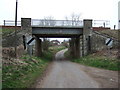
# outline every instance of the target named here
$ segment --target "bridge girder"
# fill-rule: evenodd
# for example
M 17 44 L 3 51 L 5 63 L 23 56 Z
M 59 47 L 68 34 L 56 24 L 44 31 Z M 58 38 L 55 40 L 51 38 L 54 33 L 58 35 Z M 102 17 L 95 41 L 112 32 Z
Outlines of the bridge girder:
M 81 27 L 32 27 L 32 34 L 38 37 L 44 37 L 42 38 L 46 37 L 47 39 L 47 37 L 51 38 L 54 37 L 52 38 L 56 37 L 60 38 L 58 37 L 63 38 L 61 37 L 66 38 L 71 38 L 78 37 L 83 34 L 83 28 Z

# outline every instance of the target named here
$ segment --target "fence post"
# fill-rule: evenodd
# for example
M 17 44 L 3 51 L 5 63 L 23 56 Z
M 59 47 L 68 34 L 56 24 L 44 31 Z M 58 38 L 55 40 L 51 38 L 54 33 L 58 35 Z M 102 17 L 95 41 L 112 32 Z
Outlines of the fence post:
M 5 19 L 4 21 L 4 27 L 5 25 Z

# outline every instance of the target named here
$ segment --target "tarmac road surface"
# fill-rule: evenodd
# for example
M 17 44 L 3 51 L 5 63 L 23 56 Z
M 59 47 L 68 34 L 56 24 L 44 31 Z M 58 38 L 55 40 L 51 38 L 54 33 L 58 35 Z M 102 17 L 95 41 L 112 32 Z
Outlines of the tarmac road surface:
M 41 85 L 38 83 L 36 87 L 37 88 L 99 88 L 99 83 L 94 80 L 81 69 L 78 64 L 76 64 L 66 60 L 64 60 L 64 52 L 68 50 L 66 49 L 64 50 L 63 50 L 57 53 L 55 57 L 55 61 L 54 61 L 51 69 L 48 74 L 43 80 L 42 85 Z

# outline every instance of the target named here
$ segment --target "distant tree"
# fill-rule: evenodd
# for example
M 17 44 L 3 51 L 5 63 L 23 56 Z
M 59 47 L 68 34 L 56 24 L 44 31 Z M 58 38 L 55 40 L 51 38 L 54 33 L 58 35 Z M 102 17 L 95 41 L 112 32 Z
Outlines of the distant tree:
M 71 16 L 72 22 L 72 26 L 78 26 L 79 21 L 80 17 L 80 14 L 78 14 L 72 13 Z
M 40 20 L 40 24 L 38 25 L 43 26 L 55 26 L 56 22 L 54 18 L 55 17 L 49 16 L 45 17 L 43 17 L 45 18 Z
M 42 46 L 44 51 L 48 51 L 49 45 L 50 47 L 50 43 L 49 39 L 45 38 L 43 38 L 43 42 Z
M 62 43 L 62 45 L 66 47 L 67 49 L 68 47 L 69 40 L 68 42 L 68 40 L 64 40 Z
M 67 16 L 65 17 L 66 23 L 65 23 L 68 27 L 70 24 L 70 22 L 68 17 Z
M 70 16 L 70 18 L 66 16 L 65 19 L 67 24 L 70 25 L 70 20 L 72 25 L 73 26 L 78 26 L 80 21 L 80 18 L 81 14 L 77 14 L 73 12 Z

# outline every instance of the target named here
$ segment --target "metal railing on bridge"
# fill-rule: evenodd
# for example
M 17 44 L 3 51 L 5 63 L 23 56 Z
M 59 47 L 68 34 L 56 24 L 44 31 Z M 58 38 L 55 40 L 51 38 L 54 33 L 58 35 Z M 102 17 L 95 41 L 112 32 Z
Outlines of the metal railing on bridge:
M 110 21 L 108 20 L 93 20 L 93 27 L 110 27 Z
M 77 20 L 79 21 L 71 20 L 49 20 L 39 19 L 41 20 L 37 19 L 32 19 L 32 26 L 71 26 L 69 27 L 73 26 L 71 27 L 75 26 L 78 27 L 82 27 L 83 25 L 83 20 Z
M 45 27 L 50 26 L 67 26 L 74 27 L 72 26 L 79 27 L 83 27 L 83 20 L 76 20 L 78 21 L 74 20 L 52 20 L 38 19 L 32 19 L 31 21 L 31 25 L 34 26 L 47 26 Z M 110 27 L 110 21 L 108 20 L 93 20 L 93 27 Z M 15 26 L 15 21 L 13 20 L 4 20 L 4 26 Z M 17 26 L 21 26 L 21 21 L 18 21 L 17 24 Z

